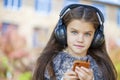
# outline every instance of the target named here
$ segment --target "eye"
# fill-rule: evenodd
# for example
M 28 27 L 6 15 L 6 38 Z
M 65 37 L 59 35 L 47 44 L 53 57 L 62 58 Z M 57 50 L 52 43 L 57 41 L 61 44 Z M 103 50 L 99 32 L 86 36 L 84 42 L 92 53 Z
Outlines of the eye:
M 71 31 L 72 34 L 78 34 L 78 32 L 76 31 Z
M 86 36 L 88 37 L 92 35 L 89 33 L 85 33 L 85 37 Z

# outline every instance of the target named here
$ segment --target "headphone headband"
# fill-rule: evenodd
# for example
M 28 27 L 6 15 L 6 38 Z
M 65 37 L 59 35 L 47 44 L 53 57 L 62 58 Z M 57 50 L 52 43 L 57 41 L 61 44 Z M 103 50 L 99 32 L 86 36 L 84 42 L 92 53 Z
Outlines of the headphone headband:
M 101 24 L 105 23 L 104 22 L 104 17 L 101 11 L 97 8 L 93 6 L 80 4 L 71 4 L 69 5 L 64 8 L 63 9 L 60 13 L 59 17 L 60 15 L 61 19 L 66 13 L 67 12 L 72 9 L 78 7 L 82 6 L 85 7 L 94 9 L 96 12 L 96 13 L 98 16 L 100 23 Z

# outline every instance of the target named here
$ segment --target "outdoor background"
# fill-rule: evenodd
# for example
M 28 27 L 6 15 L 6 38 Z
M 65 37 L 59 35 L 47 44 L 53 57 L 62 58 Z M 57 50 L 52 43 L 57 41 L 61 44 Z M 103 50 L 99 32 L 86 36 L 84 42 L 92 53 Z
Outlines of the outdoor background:
M 118 80 L 120 80 L 120 0 L 0 0 L 0 80 L 31 80 L 31 78 L 35 65 L 36 60 L 42 50 L 45 46 L 59 18 L 59 14 L 62 8 L 67 5 L 73 3 L 80 3 L 89 4 L 94 6 L 98 8 L 103 12 L 105 19 L 104 29 L 105 37 L 107 44 L 107 49 L 111 58 L 114 63 L 118 73 Z

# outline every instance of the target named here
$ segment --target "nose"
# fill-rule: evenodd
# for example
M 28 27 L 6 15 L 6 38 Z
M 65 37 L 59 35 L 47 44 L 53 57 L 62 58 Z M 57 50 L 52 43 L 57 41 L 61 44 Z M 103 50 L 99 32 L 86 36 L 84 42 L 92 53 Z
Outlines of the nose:
M 83 34 L 79 34 L 77 40 L 77 41 L 82 43 L 84 41 L 84 37 Z

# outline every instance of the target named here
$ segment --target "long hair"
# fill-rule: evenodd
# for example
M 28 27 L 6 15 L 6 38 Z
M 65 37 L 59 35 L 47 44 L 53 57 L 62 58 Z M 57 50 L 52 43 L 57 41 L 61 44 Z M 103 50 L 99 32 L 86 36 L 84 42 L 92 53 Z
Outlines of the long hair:
M 53 30 L 52 34 L 46 46 L 39 57 L 37 61 L 36 67 L 33 75 L 33 80 L 45 80 L 44 73 L 45 75 L 45 71 L 47 68 L 50 73 L 51 73 L 50 76 L 55 77 L 54 69 L 53 69 L 52 65 L 50 65 L 54 57 L 61 51 L 67 47 L 68 46 L 64 47 L 63 45 L 59 44 L 55 37 L 54 30 Z M 107 80 L 117 80 L 116 77 L 117 79 L 117 74 L 114 66 L 107 52 L 105 43 L 100 47 L 95 49 L 89 48 L 88 51 L 88 55 L 92 56 L 95 60 L 103 74 L 104 79 Z M 95 30 L 100 25 L 98 17 L 95 10 L 91 8 L 86 8 L 82 6 L 72 9 L 65 14 L 62 20 L 63 20 L 64 23 L 66 27 L 67 27 L 67 26 L 72 20 L 76 19 L 81 20 L 85 20 L 87 22 L 91 22 L 94 26 Z M 54 75 L 51 75 L 52 74 Z

